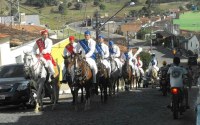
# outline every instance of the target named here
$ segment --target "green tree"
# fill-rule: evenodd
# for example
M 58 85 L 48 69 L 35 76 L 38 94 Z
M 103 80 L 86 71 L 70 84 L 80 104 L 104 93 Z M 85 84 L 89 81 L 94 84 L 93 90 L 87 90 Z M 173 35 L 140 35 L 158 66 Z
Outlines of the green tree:
M 58 8 L 58 9 L 61 14 L 67 14 L 67 12 L 66 3 L 62 3 L 64 4 L 60 4 Z
M 95 6 L 99 6 L 100 4 L 100 2 L 98 1 L 94 1 L 93 4 Z
M 77 3 L 74 5 L 76 10 L 81 10 L 83 6 L 79 1 L 78 3 Z
M 135 10 L 130 10 L 129 13 L 132 17 L 138 17 L 138 12 Z
M 103 4 L 102 4 L 99 6 L 100 10 L 105 10 L 106 8 L 107 7 Z
M 73 5 L 72 4 L 70 1 L 67 5 L 68 9 L 69 8 Z
M 151 56 L 150 53 L 146 52 L 144 52 L 144 51 L 139 54 L 139 55 L 143 63 L 143 67 L 144 71 L 147 69 L 149 64 L 151 60 Z

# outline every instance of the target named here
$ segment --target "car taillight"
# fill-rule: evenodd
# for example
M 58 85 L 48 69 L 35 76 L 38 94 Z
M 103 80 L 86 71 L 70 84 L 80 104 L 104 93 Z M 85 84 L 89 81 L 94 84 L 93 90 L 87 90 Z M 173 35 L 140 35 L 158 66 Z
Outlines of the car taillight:
M 172 94 L 178 94 L 178 89 L 176 88 L 172 88 L 171 91 Z

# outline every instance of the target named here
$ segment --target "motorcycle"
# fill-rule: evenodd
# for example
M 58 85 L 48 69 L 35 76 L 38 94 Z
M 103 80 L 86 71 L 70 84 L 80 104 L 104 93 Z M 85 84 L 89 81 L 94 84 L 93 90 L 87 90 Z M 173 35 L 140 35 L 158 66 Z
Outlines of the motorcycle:
M 183 97 L 183 91 L 182 89 L 177 87 L 172 87 L 174 88 L 171 88 L 172 99 L 171 106 L 171 110 L 173 113 L 173 117 L 174 119 L 178 119 L 180 113 L 181 116 L 185 110 L 185 106 L 183 104 L 184 95 Z
M 170 89 L 170 85 L 168 84 L 168 80 L 165 79 L 167 78 L 161 78 L 160 81 L 162 94 L 163 96 L 167 96 L 167 92 L 168 93 Z

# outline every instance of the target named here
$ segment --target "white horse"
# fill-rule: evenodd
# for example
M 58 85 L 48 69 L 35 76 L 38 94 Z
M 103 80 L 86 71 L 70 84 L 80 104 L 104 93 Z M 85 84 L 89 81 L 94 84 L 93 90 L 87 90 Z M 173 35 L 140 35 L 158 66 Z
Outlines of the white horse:
M 109 82 L 109 95 L 111 96 L 113 93 L 115 95 L 116 92 L 115 89 L 117 86 L 117 92 L 119 92 L 119 83 L 120 75 L 119 77 L 120 71 L 120 70 L 117 65 L 116 61 L 111 57 L 110 60 L 111 68 L 111 72 Z
M 36 111 L 40 111 L 43 110 L 43 102 L 42 100 L 45 95 L 46 92 L 44 91 L 49 91 L 50 93 L 50 97 L 53 104 L 52 110 L 53 110 L 57 101 L 58 96 L 57 95 L 56 83 L 54 81 L 56 80 L 52 80 L 52 86 L 51 88 L 50 83 L 47 83 L 45 84 L 47 77 L 48 74 L 46 69 L 45 68 L 46 64 L 46 60 L 42 57 L 37 58 L 37 57 L 30 52 L 26 52 L 25 54 L 24 52 L 24 68 L 25 74 L 29 76 L 31 80 L 34 80 L 36 84 L 36 88 L 33 88 L 37 91 L 36 93 L 37 97 L 36 102 Z M 50 89 L 53 88 L 53 90 Z M 54 94 L 51 94 L 52 93 Z

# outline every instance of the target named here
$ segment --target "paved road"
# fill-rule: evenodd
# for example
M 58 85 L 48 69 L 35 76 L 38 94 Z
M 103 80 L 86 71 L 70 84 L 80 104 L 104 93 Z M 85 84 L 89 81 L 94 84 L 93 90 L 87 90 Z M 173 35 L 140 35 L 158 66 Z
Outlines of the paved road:
M 67 95 L 63 95 L 62 101 L 60 100 L 56 110 L 52 111 L 49 105 L 45 105 L 45 110 L 40 113 L 36 113 L 31 110 L 24 110 L 16 108 L 7 109 L 0 109 L 0 123 L 5 125 L 9 125 L 13 124 L 18 125 L 65 125 L 63 124 L 72 125 L 134 125 L 132 124 L 139 125 L 195 125 L 195 115 L 194 106 L 197 92 L 198 88 L 192 88 L 189 95 L 190 97 L 190 101 L 191 109 L 187 111 L 181 116 L 179 120 L 173 120 L 172 113 L 169 109 L 166 108 L 170 101 L 170 96 L 163 97 L 160 92 L 156 89 L 146 88 L 148 89 L 142 89 L 136 90 L 129 92 L 121 92 L 116 96 L 110 97 L 107 104 L 101 104 L 99 96 L 93 96 L 91 104 L 91 109 L 88 111 L 83 111 L 81 105 L 79 111 L 75 112 L 70 102 L 70 98 L 67 98 Z

